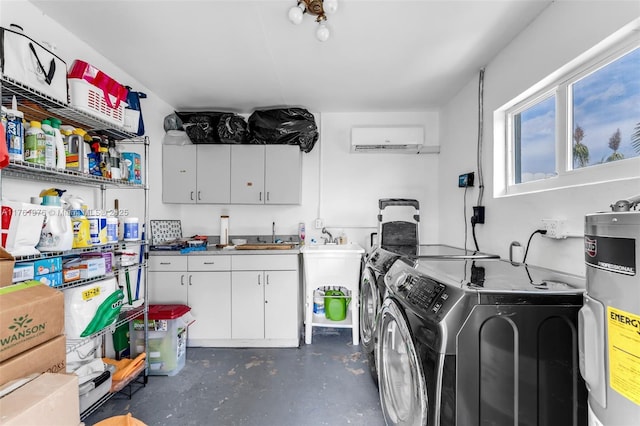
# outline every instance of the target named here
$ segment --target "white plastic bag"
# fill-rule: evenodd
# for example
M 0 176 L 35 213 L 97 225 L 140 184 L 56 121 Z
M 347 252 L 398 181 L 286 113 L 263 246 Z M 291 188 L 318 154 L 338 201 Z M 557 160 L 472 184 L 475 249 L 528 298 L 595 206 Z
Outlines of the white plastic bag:
M 80 339 L 82 333 L 95 315 L 100 304 L 117 289 L 117 283 L 115 278 L 111 277 L 106 279 L 81 286 L 67 289 L 64 291 L 65 301 L 65 332 L 67 339 Z
M 39 243 L 45 217 L 45 213 L 41 206 L 17 201 L 2 200 L 2 243 L 3 247 L 14 256 L 23 256 L 40 254 L 40 251 L 36 247 Z

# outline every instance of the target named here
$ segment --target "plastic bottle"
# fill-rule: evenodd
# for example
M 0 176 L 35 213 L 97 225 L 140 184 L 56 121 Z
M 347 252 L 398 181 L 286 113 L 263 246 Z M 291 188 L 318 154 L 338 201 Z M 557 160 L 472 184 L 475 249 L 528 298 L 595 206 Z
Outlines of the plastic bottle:
M 305 228 L 305 224 L 304 222 L 300 222 L 298 226 L 298 232 L 300 245 L 304 245 L 305 243 L 306 233 Z
M 124 240 L 127 241 L 136 241 L 140 239 L 139 228 L 139 219 L 136 217 L 128 217 L 123 220 Z
M 108 147 L 99 147 L 99 157 L 100 161 L 99 164 L 102 177 L 107 178 L 111 178 L 111 172 Z
M 55 167 L 58 169 L 63 170 L 66 168 L 66 156 L 65 151 L 64 142 L 60 128 L 61 124 L 61 120 L 54 117 L 50 117 L 49 120 L 54 133 L 56 153 L 56 163 Z
M 31 121 L 29 129 L 25 133 L 25 142 L 24 157 L 25 161 L 37 164 L 45 164 L 45 143 L 46 139 L 45 134 L 39 121 Z
M 5 125 L 6 133 L 6 138 L 9 155 L 10 160 L 21 161 L 24 159 L 24 131 L 23 124 L 24 116 L 23 112 L 17 109 L 17 104 L 16 97 L 13 96 L 11 109 L 6 109 L 6 121 Z
M 44 165 L 47 167 L 56 168 L 56 149 L 55 134 L 49 120 L 46 119 L 41 122 L 41 127 L 44 132 L 45 136 L 45 160 Z
M 116 144 L 114 140 L 110 139 L 109 142 L 109 154 L 110 168 L 111 178 L 121 180 L 122 176 L 120 165 L 121 164 L 120 153 L 116 147 Z
M 41 191 L 40 196 L 43 197 L 42 208 L 46 210 L 45 222 L 42 228 L 40 240 L 36 248 L 41 251 L 63 251 L 70 250 L 73 245 L 73 230 L 70 218 L 61 206 L 61 201 L 60 197 L 64 191 L 58 189 L 53 188 Z
M 68 208 L 73 230 L 73 248 L 82 248 L 91 247 L 90 223 L 85 215 L 84 208 L 84 202 L 82 198 L 74 196 L 65 197 Z
M 67 157 L 67 168 L 87 174 L 89 173 L 89 164 L 88 151 L 90 148 L 85 139 L 87 132 L 80 128 L 75 128 L 67 138 L 67 148 L 68 152 Z M 75 158 L 77 155 L 77 161 Z

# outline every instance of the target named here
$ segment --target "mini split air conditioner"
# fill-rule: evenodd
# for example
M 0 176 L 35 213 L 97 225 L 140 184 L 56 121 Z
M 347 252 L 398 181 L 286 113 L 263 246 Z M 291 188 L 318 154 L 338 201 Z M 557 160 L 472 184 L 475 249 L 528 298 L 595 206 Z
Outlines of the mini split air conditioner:
M 439 153 L 439 146 L 427 146 L 424 142 L 424 127 L 416 126 L 398 126 L 396 127 L 353 127 L 351 131 L 351 152 L 358 153 L 399 153 L 412 154 Z

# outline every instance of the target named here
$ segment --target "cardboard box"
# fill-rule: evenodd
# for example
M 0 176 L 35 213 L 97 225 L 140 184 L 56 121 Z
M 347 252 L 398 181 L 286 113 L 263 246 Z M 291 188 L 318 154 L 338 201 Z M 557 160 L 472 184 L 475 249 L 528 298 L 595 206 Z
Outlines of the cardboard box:
M 21 282 L 35 279 L 34 278 L 34 264 L 31 262 L 24 262 L 13 266 L 13 270 L 12 279 L 13 283 Z
M 93 253 L 83 253 L 79 256 L 83 259 L 98 258 L 104 259 L 104 265 L 105 274 L 111 273 L 113 268 L 113 252 L 95 252 Z
M 0 399 L 0 424 L 7 426 L 42 425 L 53 426 L 78 426 L 80 421 L 78 376 L 74 375 L 45 373 Z
M 13 282 L 13 271 L 15 260 L 13 256 L 2 247 L 0 247 L 0 287 L 11 285 Z
M 0 363 L 0 386 L 1 386 L 13 380 L 22 378 L 35 373 L 41 374 L 46 372 L 53 373 L 66 373 L 66 340 L 65 336 L 61 335 L 26 351 Z
M 34 261 L 34 274 L 36 278 L 39 276 L 62 271 L 62 258 L 58 256 L 58 257 L 47 258 Z
M 63 282 L 66 283 L 79 280 L 80 278 L 80 271 L 79 267 L 75 268 L 63 269 Z
M 0 348 L 0 362 L 8 359 L 64 333 L 64 296 L 63 292 L 47 286 L 37 281 L 26 282 L 0 288 Z
M 61 271 L 56 272 L 43 275 L 39 275 L 35 277 L 35 280 L 40 282 L 51 287 L 57 287 L 63 285 L 63 275 Z
M 79 269 L 81 279 L 88 279 L 106 275 L 106 263 L 104 258 L 100 256 L 101 257 L 81 257 L 72 259 L 64 262 L 64 269 Z

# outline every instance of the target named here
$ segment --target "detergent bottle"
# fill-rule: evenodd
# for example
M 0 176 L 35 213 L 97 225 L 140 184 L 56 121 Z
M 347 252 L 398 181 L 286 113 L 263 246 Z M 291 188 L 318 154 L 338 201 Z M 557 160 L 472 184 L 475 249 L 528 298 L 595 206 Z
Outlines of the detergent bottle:
M 64 170 L 66 167 L 66 156 L 65 151 L 64 142 L 60 128 L 61 124 L 61 120 L 54 117 L 51 117 L 47 119 L 50 121 L 52 130 L 54 134 L 55 148 L 56 155 L 55 153 L 56 161 L 55 166 L 57 169 Z
M 44 252 L 51 251 L 62 251 L 71 250 L 73 243 L 73 232 L 70 217 L 62 207 L 61 196 L 65 191 L 60 189 L 52 188 L 41 191 L 40 195 L 43 199 L 41 207 L 45 216 L 43 227 L 37 249 Z
M 73 234 L 73 239 L 72 248 L 83 248 L 92 247 L 90 222 L 85 214 L 84 207 L 84 202 L 82 198 L 75 196 L 68 196 L 63 199 L 66 201 L 71 222 Z
M 56 164 L 56 151 L 55 134 L 51 125 L 51 122 L 47 119 L 41 121 L 41 127 L 44 132 L 45 136 L 45 160 L 44 165 L 47 167 L 55 168 Z

